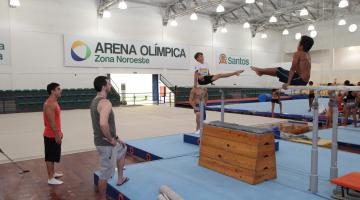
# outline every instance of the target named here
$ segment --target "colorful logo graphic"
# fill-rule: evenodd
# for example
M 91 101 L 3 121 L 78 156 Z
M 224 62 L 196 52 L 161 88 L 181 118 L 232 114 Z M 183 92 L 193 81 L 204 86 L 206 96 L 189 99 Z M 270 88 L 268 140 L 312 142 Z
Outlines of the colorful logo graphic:
M 227 58 L 225 54 L 220 54 L 219 59 L 219 64 L 227 64 Z
M 73 42 L 71 48 L 71 57 L 76 61 L 81 61 L 85 60 L 89 58 L 91 54 L 91 51 L 88 45 L 83 42 L 79 40 L 77 40 Z

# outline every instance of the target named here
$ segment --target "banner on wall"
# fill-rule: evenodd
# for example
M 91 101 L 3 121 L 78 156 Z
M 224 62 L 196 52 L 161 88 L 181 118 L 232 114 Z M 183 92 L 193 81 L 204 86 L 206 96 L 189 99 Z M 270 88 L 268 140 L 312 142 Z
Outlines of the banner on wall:
M 216 48 L 215 51 L 214 63 L 218 69 L 229 70 L 239 69 L 248 70 L 251 65 L 250 54 L 250 50 L 248 51 L 236 49 L 232 49 Z
M 9 63 L 9 56 L 10 48 L 9 50 L 10 38 L 8 32 L 9 31 L 1 31 L 0 29 L 0 65 L 8 65 Z
M 123 67 L 128 68 L 155 68 L 178 69 L 189 69 L 189 47 L 184 45 L 178 45 L 162 43 L 129 41 L 118 39 L 107 39 L 92 37 L 65 35 L 64 38 L 64 65 L 71 67 L 112 67 L 119 68 Z

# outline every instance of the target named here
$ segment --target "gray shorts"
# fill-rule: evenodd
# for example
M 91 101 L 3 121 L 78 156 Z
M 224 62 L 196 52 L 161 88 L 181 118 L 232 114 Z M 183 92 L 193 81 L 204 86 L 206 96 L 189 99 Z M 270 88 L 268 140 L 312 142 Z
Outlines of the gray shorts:
M 122 159 L 126 154 L 127 147 L 124 145 L 118 143 L 116 146 L 96 146 L 96 149 L 100 157 L 100 165 L 101 169 L 99 171 L 99 178 L 104 180 L 108 180 L 109 179 L 113 176 L 115 171 L 116 161 Z

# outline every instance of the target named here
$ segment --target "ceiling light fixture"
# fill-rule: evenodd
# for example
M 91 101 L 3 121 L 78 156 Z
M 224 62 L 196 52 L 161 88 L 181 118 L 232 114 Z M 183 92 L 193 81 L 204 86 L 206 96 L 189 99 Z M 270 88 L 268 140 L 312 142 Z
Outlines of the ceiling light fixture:
M 305 8 L 303 8 L 300 12 L 300 16 L 307 16 L 309 14 L 307 9 Z
M 250 28 L 250 23 L 246 22 L 243 24 L 243 28 L 248 29 L 246 28 Z
M 289 33 L 290 32 L 286 29 L 284 29 L 282 33 L 284 35 L 288 35 Z
M 275 16 L 271 16 L 269 19 L 269 22 L 272 23 L 276 23 L 277 22 L 277 18 Z
M 194 21 L 198 20 L 198 17 L 196 13 L 195 12 L 191 14 L 190 19 Z
M 225 10 L 225 8 L 220 4 L 219 4 L 216 9 L 216 12 L 219 13 L 226 11 Z
M 349 6 L 349 2 L 346 0 L 341 0 L 338 5 L 339 8 L 344 8 L 348 6 Z
M 118 8 L 120 9 L 124 9 L 122 10 L 127 9 L 127 5 L 125 1 L 123 0 L 121 0 L 119 3 Z

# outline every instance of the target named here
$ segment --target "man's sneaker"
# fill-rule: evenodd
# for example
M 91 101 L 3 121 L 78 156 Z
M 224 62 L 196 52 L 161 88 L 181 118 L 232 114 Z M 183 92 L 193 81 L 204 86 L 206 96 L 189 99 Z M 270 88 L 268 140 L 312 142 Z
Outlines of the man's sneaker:
M 54 178 L 59 178 L 63 176 L 63 175 L 64 174 L 55 172 L 54 174 Z
M 196 133 L 194 134 L 198 134 L 199 135 L 200 134 L 200 130 L 198 130 L 194 132 Z
M 63 181 L 55 179 L 56 178 L 51 178 L 53 179 L 48 180 L 48 184 L 51 185 L 59 185 L 63 184 Z

